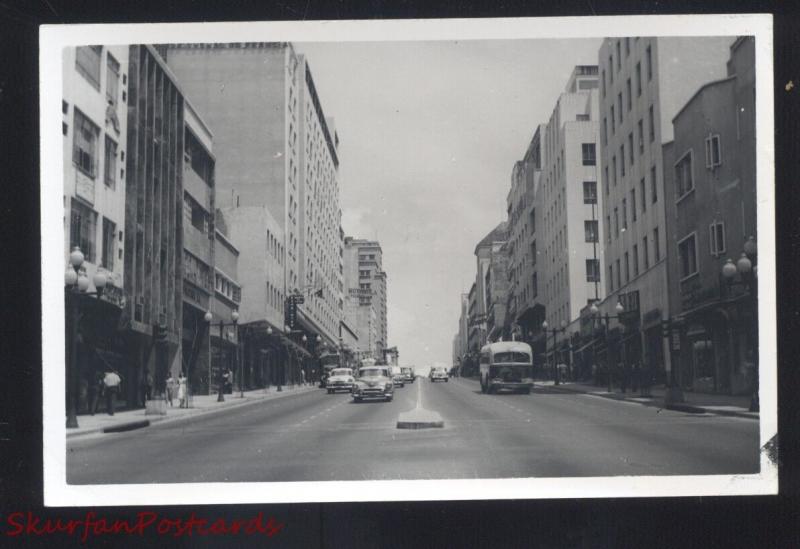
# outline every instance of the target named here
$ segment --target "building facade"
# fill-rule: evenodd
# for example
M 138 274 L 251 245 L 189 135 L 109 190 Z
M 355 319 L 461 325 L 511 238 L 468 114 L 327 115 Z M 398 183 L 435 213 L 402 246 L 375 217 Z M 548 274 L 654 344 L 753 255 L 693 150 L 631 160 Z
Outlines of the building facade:
M 672 118 L 703 82 L 724 76 L 724 63 L 732 39 L 724 37 L 702 38 L 623 37 L 605 39 L 599 51 L 601 128 L 599 161 L 602 171 L 602 217 L 605 242 L 604 266 L 606 298 L 600 307 L 602 313 L 614 316 L 617 302 L 623 306 L 622 324 L 613 319 L 609 328 L 608 349 L 602 349 L 601 361 L 607 364 L 642 364 L 654 372 L 657 380 L 663 381 L 670 370 L 669 340 L 662 327 L 670 315 L 667 290 L 666 245 L 663 144 L 672 140 Z
M 345 236 L 343 256 L 345 286 L 347 290 L 348 309 L 348 323 L 354 327 L 357 335 L 360 357 L 382 360 L 387 343 L 386 276 L 382 266 L 382 250 L 379 242 Z
M 674 141 L 664 145 L 665 201 L 667 205 L 670 297 L 673 320 L 672 350 L 679 381 L 684 389 L 735 394 L 748 394 L 753 391 L 757 372 L 758 342 L 756 283 L 753 268 L 756 262 L 756 233 L 755 49 L 753 37 L 741 37 L 731 44 L 726 77 L 703 84 L 673 119 Z M 729 269 L 730 279 L 725 276 L 724 269 Z
M 508 236 L 508 222 L 503 222 L 476 246 L 475 252 L 477 263 L 476 295 L 479 305 L 477 314 L 482 316 L 483 329 L 485 336 L 483 343 L 502 338 L 508 298 L 508 252 L 507 248 Z
M 89 278 L 88 292 L 95 292 L 93 279 L 98 270 L 106 275 L 107 283 L 99 299 L 91 301 L 81 300 L 82 320 L 77 323 L 77 339 L 66 343 L 76 349 L 79 381 L 78 386 L 77 413 L 85 413 L 96 397 L 96 377 L 109 367 L 117 369 L 123 378 L 134 378 L 133 366 L 126 358 L 126 343 L 120 319 L 126 300 L 124 249 L 125 223 L 126 175 L 125 157 L 127 153 L 128 63 L 129 48 L 125 46 L 85 46 L 63 49 L 62 80 L 62 113 L 64 209 L 64 255 L 66 264 L 72 250 L 78 247 L 84 256 L 81 275 Z M 121 405 L 135 405 L 136 398 L 123 398 Z M 66 322 L 68 330 L 75 319 L 69 317 Z

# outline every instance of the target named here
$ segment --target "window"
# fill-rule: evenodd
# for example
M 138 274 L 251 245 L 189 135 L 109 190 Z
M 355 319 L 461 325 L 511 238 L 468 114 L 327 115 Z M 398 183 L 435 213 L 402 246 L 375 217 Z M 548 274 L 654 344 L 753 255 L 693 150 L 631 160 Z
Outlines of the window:
M 646 210 L 646 189 L 645 178 L 641 178 L 640 183 L 640 195 L 642 208 L 642 212 L 643 214 Z
M 615 235 L 619 235 L 619 219 L 618 208 L 614 207 L 614 231 Z
M 592 166 L 596 165 L 596 152 L 594 143 L 582 143 L 582 160 L 584 166 Z
M 621 277 L 621 272 L 620 261 L 618 258 L 616 261 L 617 287 L 619 288 L 622 286 Z
M 610 191 L 609 186 L 609 170 L 607 165 L 604 169 L 605 173 L 604 183 L 605 187 L 605 192 L 606 196 L 608 196 Z
M 538 296 L 538 273 L 534 272 L 532 278 L 532 293 L 534 298 Z
M 676 198 L 679 199 L 694 189 L 692 170 L 692 150 L 690 149 L 675 164 L 675 180 Z
M 630 282 L 630 276 L 629 253 L 625 251 L 624 255 L 625 275 L 625 280 L 626 284 Z
M 632 89 L 631 80 L 632 79 L 628 78 L 626 83 L 627 97 L 627 110 L 630 112 L 632 109 Z
M 102 265 L 107 269 L 113 271 L 114 265 L 114 251 L 115 245 L 116 227 L 115 223 L 104 217 L 103 220 L 103 242 Z
M 651 170 L 651 202 L 656 204 L 658 197 L 657 190 L 656 171 L 656 167 L 652 165 Z
M 651 105 L 648 112 L 649 122 L 649 140 L 651 143 L 654 142 L 655 136 L 654 109 L 654 107 Z
M 721 165 L 721 159 L 720 136 L 717 134 L 711 135 L 705 139 L 705 146 L 706 168 L 712 169 L 717 166 Z
M 659 233 L 659 229 L 656 227 L 653 232 L 654 250 L 654 261 L 656 262 L 660 261 L 660 246 Z
M 622 200 L 622 226 L 623 230 L 627 230 L 627 201 L 624 197 Z
M 95 178 L 97 166 L 97 144 L 100 128 L 94 124 L 78 110 L 74 108 L 75 118 L 73 137 L 73 164 L 91 178 Z
M 610 84 L 613 85 L 613 57 L 611 54 L 608 59 L 609 59 L 608 64 L 609 68 L 609 72 Z
M 602 72 L 602 95 L 604 99 L 606 95 L 606 74 L 604 69 Z
M 643 261 L 644 269 L 649 269 L 649 254 L 648 237 L 646 236 L 642 239 Z
M 576 117 L 576 121 L 590 121 L 590 115 L 588 114 L 577 114 Z
M 603 119 L 603 144 L 606 145 L 608 141 L 608 128 L 607 119 L 605 116 Z
M 107 72 L 106 95 L 107 99 L 114 105 L 117 105 L 117 101 L 119 88 L 119 73 L 120 65 L 113 57 L 110 53 L 107 56 Z
M 587 282 L 600 282 L 599 264 L 599 260 L 595 259 L 586 259 L 585 263 L 586 265 L 586 278 Z
M 630 132 L 628 137 L 629 159 L 630 165 L 633 166 L 635 161 L 634 144 L 633 136 L 633 132 Z
M 99 91 L 100 89 L 100 74 L 101 64 L 102 46 L 82 46 L 76 48 L 76 70 Z
M 632 221 L 636 222 L 637 218 L 636 197 L 636 192 L 635 188 L 631 190 L 630 194 L 631 198 L 631 203 Z
M 610 105 L 610 115 L 612 131 L 612 136 L 615 132 L 616 124 L 615 113 L 615 109 L 614 105 Z
M 652 53 L 651 46 L 648 45 L 646 49 L 646 63 L 647 77 L 648 81 L 652 81 Z
M 695 232 L 678 242 L 680 270 L 681 279 L 685 279 L 697 273 L 697 258 L 696 253 Z
M 638 245 L 634 244 L 633 247 L 633 269 L 634 277 L 635 277 L 639 275 L 639 266 L 638 249 Z
M 594 243 L 599 242 L 599 235 L 598 222 L 595 220 L 584 220 L 585 236 L 585 242 L 590 243 Z
M 65 136 L 69 135 L 68 134 L 68 126 L 67 124 L 62 122 L 62 134 Z
M 620 176 L 624 178 L 625 176 L 625 148 L 624 143 L 620 145 Z
M 607 236 L 607 240 L 610 244 L 611 240 L 612 230 L 611 224 L 611 220 L 610 215 L 606 217 Z
M 625 39 L 625 48 L 626 56 L 627 58 L 630 54 L 630 39 L 631 38 L 627 37 Z
M 105 140 L 105 163 L 104 170 L 105 178 L 104 176 L 105 184 L 112 188 L 115 188 L 116 174 L 116 154 L 117 146 L 115 142 L 106 135 Z
M 724 253 L 726 249 L 725 236 L 725 226 L 723 221 L 714 221 L 709 227 L 710 253 L 716 257 Z
M 619 123 L 622 124 L 624 119 L 623 114 L 623 105 L 622 92 L 618 92 L 617 110 L 618 108 Z
M 615 187 L 617 183 L 617 165 L 616 156 L 613 156 L 612 159 L 613 179 L 613 183 Z
M 596 181 L 583 181 L 583 200 L 584 204 L 597 204 L 597 185 Z
M 643 121 L 641 118 L 638 122 L 638 139 L 639 153 L 641 156 L 644 152 L 644 144 L 643 125 Z
M 96 233 L 97 213 L 76 199 L 72 199 L 71 210 L 70 239 L 70 248 L 77 246 L 81 249 L 87 262 L 93 263 L 96 257 L 95 248 Z
M 610 263 L 608 267 L 609 271 L 609 276 L 608 280 L 609 280 L 610 289 L 612 292 L 614 288 L 613 283 L 613 265 L 611 264 Z
M 636 85 L 637 93 L 637 97 L 641 96 L 642 92 L 641 75 L 641 63 L 637 63 L 636 66 L 635 71 Z
M 621 47 L 620 42 L 621 41 L 617 40 L 616 45 L 617 66 L 617 71 L 621 70 Z

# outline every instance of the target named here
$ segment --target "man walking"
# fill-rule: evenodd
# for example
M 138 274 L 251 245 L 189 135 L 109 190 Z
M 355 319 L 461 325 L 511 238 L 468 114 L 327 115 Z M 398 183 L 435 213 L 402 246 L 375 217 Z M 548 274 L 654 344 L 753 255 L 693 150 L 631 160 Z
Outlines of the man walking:
M 106 398 L 106 408 L 109 415 L 113 416 L 115 411 L 116 396 L 119 391 L 119 387 L 121 383 L 121 378 L 117 372 L 113 369 L 106 372 L 103 380 L 104 386 L 104 391 Z

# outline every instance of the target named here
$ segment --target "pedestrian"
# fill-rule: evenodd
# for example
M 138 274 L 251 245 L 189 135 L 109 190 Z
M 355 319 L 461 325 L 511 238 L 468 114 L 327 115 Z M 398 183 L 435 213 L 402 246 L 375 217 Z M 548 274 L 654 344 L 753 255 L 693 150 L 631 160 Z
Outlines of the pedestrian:
M 90 415 L 94 416 L 99 406 L 100 399 L 104 396 L 104 387 L 105 389 L 104 379 L 105 373 L 101 371 L 95 374 L 95 379 L 93 383 L 92 399 L 90 405 Z
M 147 369 L 141 379 L 141 386 L 142 406 L 145 407 L 148 400 L 151 400 L 151 396 L 153 381 L 152 376 Z
M 302 384 L 305 385 L 306 383 L 306 374 L 304 369 L 301 369 L 301 376 Z
M 106 408 L 108 415 L 113 416 L 115 412 L 116 396 L 119 391 L 120 385 L 122 380 L 118 373 L 115 370 L 111 369 L 105 373 L 103 380 L 104 386 L 104 391 L 106 399 Z
M 165 390 L 166 400 L 170 407 L 174 406 L 173 405 L 173 395 L 175 388 L 175 381 L 170 371 L 166 380 L 165 381 Z
M 641 382 L 642 396 L 646 397 L 650 397 L 651 395 L 652 375 L 648 364 L 645 362 L 642 366 L 642 378 Z
M 179 401 L 179 408 L 188 408 L 187 398 L 188 388 L 187 380 L 182 371 L 181 371 L 178 378 L 177 382 L 178 384 L 177 397 Z

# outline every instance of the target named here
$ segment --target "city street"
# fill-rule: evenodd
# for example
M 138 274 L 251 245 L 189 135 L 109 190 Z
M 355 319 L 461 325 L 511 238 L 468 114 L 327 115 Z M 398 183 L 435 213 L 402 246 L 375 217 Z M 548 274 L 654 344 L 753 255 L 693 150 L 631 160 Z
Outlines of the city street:
M 750 419 L 668 411 L 654 407 L 537 387 L 531 395 L 483 395 L 476 381 L 458 378 L 436 385 L 421 377 L 416 383 L 395 389 L 394 401 L 353 404 L 349 394 L 328 395 L 323 389 L 124 433 L 97 435 L 68 440 L 68 482 L 74 484 L 356 480 L 652 475 L 757 473 L 759 461 L 758 422 Z M 423 408 L 440 413 L 445 422 L 444 429 L 396 430 L 398 414 L 416 408 L 419 398 Z

